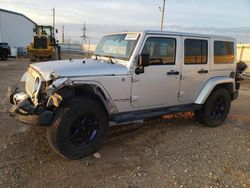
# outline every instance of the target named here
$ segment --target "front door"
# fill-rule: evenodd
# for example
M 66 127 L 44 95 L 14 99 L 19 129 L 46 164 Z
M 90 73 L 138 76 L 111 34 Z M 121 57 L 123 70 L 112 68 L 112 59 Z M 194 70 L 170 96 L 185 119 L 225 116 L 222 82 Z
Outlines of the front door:
M 174 104 L 178 101 L 178 92 L 180 80 L 180 58 L 177 52 L 179 50 L 179 44 L 181 41 L 181 37 L 171 36 L 150 36 L 150 35 L 145 38 L 144 44 L 140 52 L 142 54 L 149 54 L 150 60 L 150 65 L 144 68 L 144 73 L 137 75 L 134 73 L 132 80 L 131 99 L 131 105 L 136 108 L 148 108 L 166 106 L 170 106 Z

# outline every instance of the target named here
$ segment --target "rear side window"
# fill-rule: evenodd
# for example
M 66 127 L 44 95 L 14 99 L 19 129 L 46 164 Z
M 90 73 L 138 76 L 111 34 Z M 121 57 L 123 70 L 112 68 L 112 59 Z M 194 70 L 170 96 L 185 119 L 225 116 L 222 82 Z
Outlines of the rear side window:
M 214 44 L 214 63 L 217 64 L 230 64 L 234 62 L 234 44 L 233 42 L 221 41 L 215 41 Z
M 143 54 L 149 54 L 150 58 L 150 65 L 164 65 L 175 64 L 176 44 L 176 39 L 174 38 L 169 38 L 153 37 L 149 37 L 146 42 L 143 48 L 142 53 Z
M 184 64 L 206 64 L 207 62 L 208 47 L 208 43 L 206 40 L 190 39 L 185 39 L 184 45 L 185 45 L 185 52 Z

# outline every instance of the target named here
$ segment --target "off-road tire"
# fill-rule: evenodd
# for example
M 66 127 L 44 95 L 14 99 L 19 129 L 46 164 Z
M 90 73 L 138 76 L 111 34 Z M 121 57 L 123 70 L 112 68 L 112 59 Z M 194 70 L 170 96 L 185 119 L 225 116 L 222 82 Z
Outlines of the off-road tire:
M 61 56 L 60 52 L 61 54 L 60 47 L 61 46 L 55 46 L 55 48 L 54 46 L 55 50 L 51 58 L 53 60 L 61 60 Z
M 59 107 L 50 125 L 47 129 L 46 135 L 48 140 L 49 145 L 53 148 L 56 153 L 64 157 L 72 160 L 81 158 L 91 154 L 97 151 L 100 147 L 105 135 L 109 122 L 107 114 L 100 102 L 94 99 L 87 97 L 78 97 L 80 98 L 75 98 L 67 101 Z M 90 143 L 79 146 L 74 145 L 71 141 L 70 134 L 71 127 L 74 126 L 74 122 L 85 113 L 89 113 L 94 114 L 97 120 L 99 128 L 94 139 Z
M 195 111 L 196 120 L 206 126 L 211 127 L 215 127 L 219 126 L 225 121 L 230 110 L 231 104 L 231 98 L 229 93 L 226 89 L 222 88 L 219 88 L 212 92 L 200 110 Z M 224 108 L 219 109 L 222 111 L 220 116 L 216 119 L 215 120 L 212 116 L 214 108 L 215 105 L 218 100 L 222 100 L 224 104 L 223 107 Z
M 8 55 L 6 54 L 3 59 L 4 60 L 8 60 Z
M 57 46 L 58 51 L 57 49 L 58 56 L 58 60 L 61 60 L 61 46 L 57 45 Z
M 32 62 L 38 61 L 38 58 L 34 55 L 29 54 L 30 60 Z

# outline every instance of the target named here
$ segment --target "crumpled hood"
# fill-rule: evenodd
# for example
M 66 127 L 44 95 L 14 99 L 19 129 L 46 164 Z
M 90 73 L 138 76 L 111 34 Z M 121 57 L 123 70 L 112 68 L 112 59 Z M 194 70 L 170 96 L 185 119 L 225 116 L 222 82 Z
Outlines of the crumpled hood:
M 113 64 L 106 62 L 98 60 L 88 59 L 76 59 L 72 60 L 68 60 L 52 61 L 36 63 L 30 65 L 30 66 L 38 71 L 43 76 L 46 81 L 50 80 L 51 78 L 50 76 L 52 72 L 60 77 L 70 77 L 75 76 L 73 77 L 92 76 L 113 75 L 123 75 L 128 74 L 128 70 L 126 66 L 119 64 Z

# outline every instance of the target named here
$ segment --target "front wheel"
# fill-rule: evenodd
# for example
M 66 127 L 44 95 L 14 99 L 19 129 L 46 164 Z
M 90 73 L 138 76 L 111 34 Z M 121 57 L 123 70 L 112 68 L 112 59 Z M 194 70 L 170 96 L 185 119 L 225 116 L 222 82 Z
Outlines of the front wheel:
M 196 111 L 195 114 L 197 120 L 201 123 L 207 126 L 211 127 L 215 127 L 220 125 L 225 121 L 230 110 L 231 104 L 231 100 L 229 92 L 225 89 L 224 88 L 220 88 L 216 90 L 212 92 L 212 93 L 208 98 L 207 100 L 203 105 L 201 109 Z
M 67 101 L 60 107 L 54 117 L 50 126 L 47 130 L 47 138 L 50 145 L 57 153 L 69 159 L 77 159 L 89 155 L 98 150 L 102 142 L 106 132 L 108 125 L 109 121 L 106 113 L 99 101 L 97 101 L 91 98 L 83 97 L 85 98 L 78 98 Z

